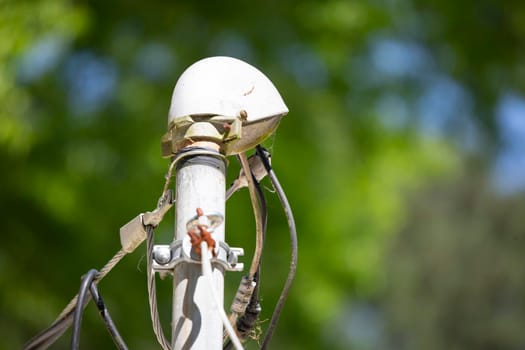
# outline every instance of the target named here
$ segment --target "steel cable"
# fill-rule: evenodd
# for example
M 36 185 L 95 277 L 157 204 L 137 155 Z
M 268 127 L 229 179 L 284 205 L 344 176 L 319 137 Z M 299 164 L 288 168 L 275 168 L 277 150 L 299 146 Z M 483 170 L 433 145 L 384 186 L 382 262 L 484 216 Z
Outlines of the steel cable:
M 147 238 L 147 279 L 148 295 L 150 310 L 150 314 L 153 326 L 153 330 L 158 341 L 161 346 L 164 350 L 171 350 L 171 346 L 166 338 L 159 318 L 156 294 L 156 289 L 155 274 L 153 270 L 152 264 L 153 256 L 153 233 L 154 229 L 151 225 L 146 226 Z
M 76 294 L 63 310 L 54 322 L 47 328 L 35 336 L 24 345 L 23 350 L 37 350 L 46 349 L 50 346 L 70 327 L 73 322 L 73 317 L 78 305 L 79 294 Z M 98 284 L 120 261 L 127 253 L 124 249 L 120 249 L 100 270 L 93 279 L 93 284 Z M 175 163 L 175 159 L 172 159 L 165 177 L 165 181 L 162 194 L 160 198 L 164 198 L 168 190 L 172 175 L 173 170 Z M 89 297 L 83 301 L 82 310 L 86 306 L 89 301 Z M 158 204 L 160 207 L 160 199 Z M 152 278 L 148 277 L 148 281 Z M 155 288 L 154 283 L 153 284 L 153 288 Z
M 49 327 L 38 334 L 25 344 L 23 348 L 25 350 L 29 350 L 46 349 L 54 343 L 69 327 L 73 322 L 74 313 L 78 305 L 78 300 L 79 296 L 77 293 L 74 297 L 63 310 L 58 317 Z M 127 253 L 121 248 L 103 267 L 94 278 L 93 283 L 98 284 L 120 261 Z M 84 309 L 89 300 L 89 297 L 82 306 Z
M 257 194 L 254 182 L 253 176 L 246 176 L 251 201 L 255 219 L 256 233 L 256 244 L 254 254 L 251 265 L 250 266 L 249 275 L 252 279 L 258 269 L 262 253 L 263 245 L 263 224 L 261 218 L 261 207 L 259 202 L 257 199 Z M 251 174 L 250 167 L 245 153 L 239 153 L 239 161 L 240 161 L 245 174 Z

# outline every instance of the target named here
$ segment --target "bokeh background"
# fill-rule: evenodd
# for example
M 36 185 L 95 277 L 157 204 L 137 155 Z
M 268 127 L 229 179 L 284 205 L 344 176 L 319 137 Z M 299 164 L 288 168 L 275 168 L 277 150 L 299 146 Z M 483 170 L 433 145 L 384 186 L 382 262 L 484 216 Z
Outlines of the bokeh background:
M 207 56 L 228 55 L 242 59 L 261 69 L 278 88 L 291 111 L 265 145 L 272 150 L 275 169 L 290 199 L 297 221 L 300 249 L 298 274 L 272 344 L 272 349 L 525 349 L 525 99 L 525 2 L 518 0 L 436 0 L 220 1 L 47 1 L 0 0 L 0 211 L 1 215 L 0 272 L 0 349 L 15 349 L 51 323 L 78 289 L 80 276 L 91 268 L 101 268 L 119 247 L 118 229 L 139 213 L 153 209 L 162 188 L 168 161 L 160 157 L 160 136 L 165 132 L 172 89 L 181 73 L 192 63 Z M 149 319 L 146 290 L 145 247 L 138 248 L 98 286 L 118 327 L 131 349 L 157 348 Z M 262 331 L 266 327 L 287 272 L 290 250 L 286 223 L 275 194 L 268 191 L 270 216 L 269 232 L 262 273 Z M 252 251 L 254 230 L 247 191 L 235 195 L 227 205 L 227 242 Z M 93 305 L 86 310 L 80 341 L 84 349 L 112 348 L 112 343 Z M 159 281 L 159 302 L 165 329 L 169 331 L 172 282 Z M 172 240 L 173 213 L 164 220 L 155 241 L 166 244 Z M 225 299 L 228 304 L 242 274 L 228 273 Z M 232 157 L 227 180 L 234 179 L 239 167 Z M 53 348 L 68 349 L 70 332 Z M 249 342 L 247 349 L 257 349 L 257 341 Z

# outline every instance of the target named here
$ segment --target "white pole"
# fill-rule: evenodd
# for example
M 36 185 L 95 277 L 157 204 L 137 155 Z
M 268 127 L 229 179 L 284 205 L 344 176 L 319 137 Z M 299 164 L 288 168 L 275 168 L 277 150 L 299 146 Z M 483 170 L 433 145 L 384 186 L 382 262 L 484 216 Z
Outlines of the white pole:
M 222 321 L 214 306 L 214 301 L 211 296 L 208 283 L 202 274 L 200 264 L 182 263 L 175 267 L 174 278 L 172 331 L 172 350 L 189 349 L 216 350 L 222 349 L 223 329 Z M 176 197 L 175 240 L 187 239 L 187 222 L 196 215 L 196 208 L 202 208 L 204 214 L 213 213 L 219 213 L 225 218 L 225 179 L 226 165 L 224 160 L 218 155 L 202 154 L 182 158 L 177 165 L 176 174 Z M 213 268 L 213 282 L 218 301 L 222 307 L 224 298 L 224 270 L 218 266 Z M 220 241 L 224 241 L 224 223 L 216 228 L 212 235 L 218 247 Z M 211 143 L 206 143 L 206 147 L 214 146 L 218 151 L 218 145 Z

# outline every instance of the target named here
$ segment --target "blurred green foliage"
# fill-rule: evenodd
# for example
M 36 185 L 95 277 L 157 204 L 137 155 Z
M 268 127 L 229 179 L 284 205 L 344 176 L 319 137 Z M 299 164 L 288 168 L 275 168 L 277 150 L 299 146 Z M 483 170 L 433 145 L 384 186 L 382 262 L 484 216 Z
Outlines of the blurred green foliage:
M 525 310 L 523 302 L 525 287 L 525 268 L 522 263 L 525 238 L 525 223 L 522 219 L 523 198 L 499 198 L 487 190 L 483 179 L 471 172 L 468 178 L 432 186 L 412 200 L 412 218 L 399 234 L 388 258 L 390 262 L 388 269 L 389 280 L 384 303 L 392 316 L 390 332 L 402 348 L 446 349 L 520 349 L 525 342 L 525 337 L 521 329 L 525 321 Z M 421 312 L 405 312 L 416 309 Z
M 521 328 L 525 319 L 522 253 L 524 225 L 519 213 L 525 206 L 519 193 L 499 193 L 492 182 L 499 153 L 509 141 L 497 116 L 505 96 L 518 96 L 525 91 L 523 1 L 422 1 L 418 0 L 219 2 L 122 1 L 4 0 L 0 2 L 0 205 L 3 227 L 0 262 L 0 348 L 14 349 L 51 323 L 77 290 L 80 276 L 90 268 L 99 268 L 119 249 L 118 228 L 138 214 L 155 207 L 168 163 L 160 157 L 160 137 L 165 131 L 171 92 L 180 73 L 197 59 L 214 55 L 236 56 L 260 68 L 275 84 L 291 110 L 267 145 L 272 151 L 274 167 L 290 199 L 298 224 L 300 253 L 298 275 L 271 348 L 280 349 L 450 349 L 519 349 L 525 346 Z M 133 350 L 156 346 L 148 315 L 144 249 L 129 255 L 100 285 L 100 290 L 124 338 Z M 263 330 L 269 319 L 287 272 L 289 254 L 287 225 L 274 194 L 268 192 L 270 221 L 262 272 Z M 227 241 L 250 252 L 254 243 L 254 226 L 245 192 L 233 197 L 227 206 Z M 109 348 L 113 345 L 93 307 L 86 314 L 81 340 L 84 348 Z M 159 282 L 159 304 L 165 327 L 170 327 L 171 281 Z M 171 241 L 173 216 L 168 216 L 160 227 L 157 242 Z M 227 303 L 241 275 L 227 274 Z M 233 180 L 239 169 L 232 158 L 227 177 Z M 68 333 L 54 348 L 68 348 Z M 253 340 L 246 348 L 257 348 Z

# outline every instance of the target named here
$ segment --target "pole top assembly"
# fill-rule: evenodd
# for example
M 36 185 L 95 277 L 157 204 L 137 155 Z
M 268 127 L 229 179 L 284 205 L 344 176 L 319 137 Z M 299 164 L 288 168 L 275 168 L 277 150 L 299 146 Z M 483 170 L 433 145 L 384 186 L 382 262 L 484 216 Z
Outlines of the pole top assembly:
M 122 249 L 99 271 L 91 270 L 82 279 L 80 291 L 51 326 L 36 336 L 25 345 L 24 350 L 47 348 L 73 323 L 72 349 L 78 349 L 80 326 L 83 310 L 87 304 L 86 293 L 90 290 L 110 333 L 119 349 L 127 349 L 107 311 L 95 286 L 126 254 L 133 252 L 145 239 L 147 254 L 147 284 L 150 313 L 154 333 L 163 350 L 194 349 L 242 349 L 241 341 L 245 341 L 254 329 L 261 310 L 259 293 L 261 260 L 267 225 L 266 199 L 259 183 L 267 174 L 282 204 L 289 227 L 292 252 L 288 276 L 274 310 L 261 347 L 265 350 L 272 336 L 294 278 L 297 264 L 297 236 L 293 215 L 285 194 L 270 164 L 269 154 L 259 144 L 275 131 L 281 118 L 289 112 L 274 84 L 256 68 L 240 60 L 229 57 L 211 57 L 199 61 L 189 67 L 180 77 L 174 89 L 168 119 L 168 131 L 162 138 L 162 156 L 171 158 L 162 193 L 155 209 L 138 215 L 120 229 Z M 223 310 L 224 271 L 243 271 L 243 265 L 237 258 L 245 253 L 242 248 L 230 247 L 225 241 L 225 202 L 236 190 L 248 186 L 255 219 L 255 247 L 248 275 L 244 276 L 232 302 L 230 318 Z M 156 292 L 155 272 L 173 275 L 173 291 L 172 338 L 170 343 L 166 337 L 159 316 Z M 170 245 L 154 245 L 154 231 L 168 210 L 175 205 L 175 238 Z M 225 194 L 227 156 L 237 154 L 242 167 L 239 176 Z M 169 187 L 174 169 L 176 173 L 175 195 Z M 255 147 L 256 151 L 249 159 L 244 152 Z M 223 326 L 227 331 L 229 340 L 223 344 Z
M 209 141 L 219 144 L 222 153 L 226 155 L 236 154 L 250 149 L 261 142 L 276 129 L 281 118 L 288 113 L 288 109 L 278 91 L 270 80 L 256 68 L 238 59 L 222 56 L 201 59 L 185 70 L 177 82 L 173 92 L 168 119 L 168 132 L 162 137 L 162 155 L 169 158 L 183 148 L 197 141 Z

